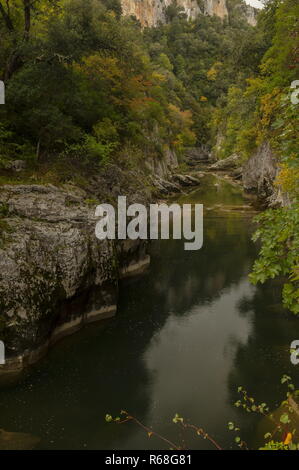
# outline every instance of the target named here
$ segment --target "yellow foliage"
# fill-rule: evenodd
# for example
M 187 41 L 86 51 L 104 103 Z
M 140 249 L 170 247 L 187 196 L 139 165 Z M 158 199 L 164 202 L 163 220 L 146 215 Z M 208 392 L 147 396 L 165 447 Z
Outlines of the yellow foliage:
M 286 437 L 284 441 L 284 445 L 289 445 L 292 441 L 292 433 L 288 432 Z
M 190 110 L 186 110 L 182 111 L 176 106 L 172 104 L 169 104 L 168 108 L 169 108 L 171 119 L 173 123 L 173 125 L 181 127 L 189 127 L 193 124 L 192 117 L 192 113 Z
M 207 78 L 212 81 L 215 81 L 217 77 L 219 72 L 219 68 L 221 67 L 222 63 L 220 62 L 215 62 L 212 67 L 208 70 L 207 74 Z
M 264 127 L 268 127 L 272 119 L 275 114 L 275 112 L 279 106 L 281 101 L 281 90 L 278 88 L 274 88 L 272 92 L 264 95 L 261 99 L 261 109 L 262 115 L 261 122 L 263 126 Z
M 280 170 L 277 176 L 275 181 L 275 185 L 280 186 L 286 192 L 296 195 L 299 191 L 298 185 L 299 177 L 299 169 L 297 168 L 290 168 L 285 164 L 280 164 Z M 293 158 L 296 159 L 295 155 Z
M 163 74 L 157 72 L 153 72 L 152 74 L 152 78 L 154 82 L 165 82 L 166 78 Z
M 119 83 L 119 81 L 122 77 L 123 73 L 118 65 L 118 60 L 113 57 L 106 57 L 100 54 L 94 54 L 83 59 L 83 63 L 74 65 L 75 69 L 86 75 L 89 79 L 93 81 L 102 80 L 106 80 L 114 84 Z
M 247 78 L 246 81 L 248 85 L 244 93 L 244 96 L 259 95 L 260 95 L 263 88 L 263 80 L 259 77 L 254 77 L 256 78 L 251 77 L 249 78 Z

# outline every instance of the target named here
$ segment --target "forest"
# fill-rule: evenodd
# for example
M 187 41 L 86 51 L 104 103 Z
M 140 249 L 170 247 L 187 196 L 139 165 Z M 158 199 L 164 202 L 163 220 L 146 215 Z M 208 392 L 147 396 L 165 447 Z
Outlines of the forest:
M 69 178 L 76 167 L 100 167 L 112 159 L 141 160 L 152 154 L 162 155 L 166 148 L 172 148 L 183 158 L 184 149 L 197 145 L 211 147 L 220 159 L 237 152 L 245 162 L 262 142 L 268 141 L 275 150 L 281 168 L 277 182 L 293 201 L 292 207 L 286 210 L 270 210 L 261 217 L 261 227 L 255 236 L 262 239 L 264 248 L 252 274 L 252 282 L 261 282 L 279 275 L 288 276 L 283 292 L 284 304 L 295 313 L 299 313 L 298 228 L 299 220 L 297 200 L 299 171 L 298 152 L 298 110 L 291 100 L 291 85 L 298 77 L 298 27 L 299 5 L 295 0 L 269 0 L 259 16 L 257 28 L 250 26 L 244 18 L 240 18 L 234 8 L 239 0 L 228 0 L 229 18 L 223 25 L 219 18 L 200 16 L 194 21 L 188 21 L 181 7 L 174 4 L 166 9 L 167 24 L 142 30 L 136 19 L 121 16 L 121 3 L 117 0 L 40 0 L 36 2 L 19 0 L 0 3 L 1 31 L 0 70 L 6 85 L 6 106 L 0 108 L 0 164 L 4 169 L 10 159 L 22 158 L 28 161 L 30 169 L 40 175 L 58 173 L 58 178 Z M 216 143 L 221 136 L 221 147 Z
M 66 284 L 64 266 L 34 255 L 50 249 L 51 241 L 39 238 L 44 229 L 41 225 L 45 220 L 50 233 L 55 223 L 62 224 L 60 235 L 66 232 L 67 217 L 53 212 L 62 210 L 55 200 L 44 220 L 42 212 L 48 197 L 63 197 L 63 211 L 75 220 L 69 233 L 74 234 L 89 209 L 97 204 L 103 193 L 91 194 L 90 179 L 97 176 L 96 184 L 103 187 L 108 200 L 127 185 L 137 194 L 155 194 L 156 187 L 149 169 L 156 161 L 164 168 L 165 155 L 175 156 L 178 165 L 171 189 L 183 182 L 182 198 L 186 196 L 184 175 L 188 170 L 188 155 L 196 150 L 212 159 L 213 165 L 235 156 L 241 169 L 265 149 L 270 149 L 276 172 L 269 189 L 265 180 L 261 183 L 268 193 L 259 199 L 259 187 L 255 195 L 259 202 L 253 233 L 249 236 L 243 225 L 229 213 L 223 226 L 212 218 L 206 234 L 211 251 L 213 274 L 207 266 L 207 282 L 196 279 L 195 258 L 190 258 L 190 272 L 174 268 L 172 275 L 153 264 L 155 276 L 165 275 L 159 288 L 152 277 L 152 288 L 159 307 L 154 306 L 148 284 L 143 286 L 154 324 L 161 329 L 169 324 L 156 319 L 156 310 L 176 312 L 183 301 L 190 307 L 186 292 L 196 299 L 202 289 L 202 306 L 218 300 L 218 292 L 246 278 L 251 282 L 244 290 L 237 307 L 240 323 L 251 309 L 258 313 L 255 322 L 267 336 L 276 326 L 284 336 L 291 324 L 294 336 L 298 330 L 299 290 L 299 0 L 263 0 L 264 7 L 257 13 L 257 26 L 252 26 L 240 12 L 244 5 L 243 0 L 226 0 L 228 15 L 223 19 L 203 14 L 191 20 L 176 0 L 165 8 L 165 20 L 154 27 L 143 27 L 135 16 L 123 16 L 121 0 L 0 0 L 0 79 L 5 85 L 5 105 L 0 105 L 0 194 L 0 252 L 7 254 L 7 284 L 0 285 L 0 314 L 6 312 L 0 320 L 0 338 L 10 339 L 12 356 L 38 348 L 48 339 L 46 329 L 60 328 L 66 316 L 82 306 L 79 297 L 95 278 L 100 283 L 97 262 L 89 259 L 96 251 L 91 242 L 86 242 L 86 259 L 78 269 L 72 268 L 70 252 L 65 255 L 66 263 L 73 273 L 84 271 L 79 288 Z M 247 380 L 241 366 L 245 347 L 240 338 L 239 345 L 232 334 L 225 352 L 236 346 L 237 351 L 228 383 L 237 377 L 241 399 L 236 405 L 247 411 L 258 411 L 264 417 L 269 410 L 265 404 L 257 405 L 241 385 Z M 226 182 L 212 179 L 215 175 L 202 184 L 202 195 L 210 202 L 218 191 L 236 210 L 252 210 Z M 18 270 L 12 267 L 10 245 L 19 227 L 25 230 L 22 237 L 28 244 L 15 254 L 25 260 L 20 270 L 28 286 L 10 281 Z M 98 257 L 109 274 L 105 280 L 121 281 L 120 271 L 115 275 L 125 255 L 117 259 L 118 248 L 114 245 L 103 250 Z M 292 436 L 296 434 L 285 416 L 286 434 L 278 443 L 273 433 L 266 449 L 293 449 Z M 101 303 L 123 291 L 120 283 L 99 296 Z M 29 298 L 5 301 L 8 291 L 17 291 L 20 286 Z M 289 375 L 283 375 L 282 383 L 287 385 L 287 400 L 297 387 Z M 42 201 L 30 200 L 25 210 L 15 198 L 22 192 Z M 61 317 L 50 309 L 62 299 L 70 301 Z M 258 334 L 248 333 L 248 349 L 253 344 L 265 352 Z M 261 311 L 270 304 L 272 309 L 266 325 L 261 318 Z M 120 304 L 126 312 L 134 309 L 124 293 Z M 165 263 L 170 270 L 173 259 L 165 248 Z M 185 421 L 177 414 L 174 423 L 186 428 Z M 251 362 L 248 368 L 257 383 L 259 378 Z M 222 250 L 216 239 L 217 229 L 224 240 Z M 244 254 L 244 263 L 238 266 L 238 250 Z M 124 412 L 125 418 L 136 422 L 135 415 Z M 28 233 L 27 219 L 32 223 L 32 239 Z M 228 430 L 239 432 L 239 428 L 231 423 Z M 244 448 L 244 442 L 238 438 L 237 447 Z M 274 193 L 279 196 L 274 203 L 270 196 Z M 28 279 L 38 279 L 32 288 Z M 67 191 L 75 187 L 77 192 L 71 195 Z M 55 241 L 59 258 L 60 242 Z M 123 343 L 116 332 L 115 342 Z M 139 352 L 139 338 L 135 339 L 135 345 Z M 13 328 L 18 340 L 11 339 Z M 159 184 L 166 184 L 163 178 L 159 175 Z M 128 286 L 128 299 L 134 295 Z M 81 252 L 72 257 L 80 261 Z M 221 266 L 225 257 L 227 271 Z M 276 313 L 282 304 L 281 317 Z M 13 208 L 6 194 L 12 197 Z M 140 302 L 140 312 L 146 307 Z M 263 362 L 264 372 L 269 364 Z M 109 413 L 108 421 L 115 421 Z M 138 180 L 140 168 L 143 176 Z

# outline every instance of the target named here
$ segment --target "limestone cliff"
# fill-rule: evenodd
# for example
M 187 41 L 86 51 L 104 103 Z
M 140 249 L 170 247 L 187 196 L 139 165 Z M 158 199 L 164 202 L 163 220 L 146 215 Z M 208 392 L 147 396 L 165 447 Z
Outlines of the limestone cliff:
M 245 0 L 237 0 L 239 1 L 230 2 L 228 5 L 228 12 L 229 16 L 234 12 L 238 17 L 242 18 L 242 17 L 246 19 L 248 23 L 252 26 L 256 26 L 257 22 L 257 16 L 259 11 L 260 10 L 248 4 L 246 4 Z
M 247 20 L 250 25 L 255 26 L 256 26 L 257 22 L 257 18 L 258 10 L 250 5 L 246 5 L 245 9 L 245 15 Z
M 122 4 L 123 14 L 134 16 L 138 19 L 143 26 L 154 26 L 161 22 L 165 22 L 165 9 L 174 2 L 171 0 L 122 0 Z M 223 19 L 228 16 L 228 12 L 226 4 L 226 0 L 177 0 L 178 5 L 184 8 L 185 12 L 189 18 L 195 18 L 200 14 L 211 15 L 209 16 L 215 15 Z
M 199 180 L 189 175 L 172 174 L 178 163 L 176 154 L 169 149 L 163 156 L 148 158 L 145 167 L 137 166 L 128 169 L 111 163 L 90 176 L 83 188 L 71 182 L 55 186 L 51 184 L 9 184 L 0 186 L 0 339 L 5 345 L 6 363 L 0 366 L 0 382 L 14 379 L 25 367 L 35 362 L 60 338 L 76 331 L 88 323 L 113 316 L 117 310 L 119 280 L 142 272 L 150 262 L 146 240 L 98 240 L 95 235 L 95 207 L 100 202 L 108 201 L 116 206 L 118 195 L 126 195 L 128 204 L 138 202 L 147 205 L 151 200 L 180 191 L 187 186 L 197 185 Z
M 274 182 L 279 171 L 277 159 L 268 141 L 264 141 L 257 149 L 244 165 L 242 171 L 242 179 L 245 190 L 256 193 L 261 202 L 267 207 L 282 207 L 290 206 L 291 202 L 289 198 L 288 194 L 282 192 L 281 188 L 274 183 Z

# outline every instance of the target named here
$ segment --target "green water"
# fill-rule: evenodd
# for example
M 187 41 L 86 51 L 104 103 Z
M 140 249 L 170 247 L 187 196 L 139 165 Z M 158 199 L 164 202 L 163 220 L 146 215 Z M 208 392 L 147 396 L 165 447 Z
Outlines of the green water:
M 248 203 L 238 187 L 210 176 L 203 178 L 200 189 L 182 197 L 179 202 L 199 202 L 205 204 L 204 231 L 204 247 L 196 252 L 183 251 L 183 241 L 174 240 L 153 242 L 151 246 L 151 263 L 149 271 L 136 280 L 125 281 L 121 286 L 117 317 L 107 321 L 91 325 L 80 332 L 63 340 L 18 384 L 0 391 L 0 427 L 8 431 L 28 433 L 39 437 L 38 449 L 164 449 L 165 445 L 155 438 L 148 438 L 146 434 L 132 423 L 121 425 L 105 423 L 105 413 L 116 415 L 123 408 L 178 444 L 185 440 L 187 448 L 211 449 L 209 442 L 189 434 L 183 436 L 172 420 L 175 413 L 206 429 L 223 447 L 228 448 L 232 445 L 234 437 L 227 429 L 227 421 L 236 421 L 240 426 L 244 437 L 251 443 L 254 439 L 259 420 L 235 408 L 233 404 L 237 397 L 236 388 L 241 384 L 259 401 L 266 401 L 275 407 L 283 397 L 280 384 L 282 373 L 288 373 L 298 380 L 299 370 L 290 364 L 289 345 L 298 335 L 298 320 L 283 311 L 280 304 L 280 289 L 278 283 L 269 283 L 261 287 L 253 287 L 248 283 L 247 276 L 256 254 L 256 248 L 250 238 L 253 228 L 251 209 L 239 207 Z

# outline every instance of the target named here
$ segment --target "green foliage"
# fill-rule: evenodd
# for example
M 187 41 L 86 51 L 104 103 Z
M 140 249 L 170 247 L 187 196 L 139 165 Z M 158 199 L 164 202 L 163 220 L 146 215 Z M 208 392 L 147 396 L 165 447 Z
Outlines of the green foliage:
M 228 90 L 226 96 L 219 99 L 211 123 L 211 131 L 214 142 L 214 150 L 218 158 L 224 158 L 236 152 L 245 160 L 250 157 L 259 145 L 268 141 L 278 160 L 280 169 L 275 183 L 279 189 L 288 194 L 292 207 L 267 211 L 257 219 L 260 226 L 253 240 L 260 240 L 262 246 L 259 258 L 255 263 L 250 278 L 253 283 L 264 282 L 268 279 L 280 276 L 288 279 L 284 284 L 282 296 L 284 305 L 294 313 L 299 314 L 298 268 L 299 262 L 298 229 L 299 212 L 298 199 L 299 163 L 298 106 L 291 101 L 291 83 L 298 78 L 298 60 L 296 54 L 298 47 L 298 28 L 299 4 L 293 0 L 269 0 L 259 16 L 258 26 L 254 38 L 255 47 L 259 52 L 251 66 L 251 73 L 245 82 L 236 81 Z M 230 0 L 230 8 L 235 8 L 235 0 Z M 258 60 L 259 54 L 264 50 L 263 56 Z M 246 53 L 244 57 L 248 58 L 250 54 Z
M 23 39 L 24 20 L 21 0 L 11 9 L 4 8 L 6 15 L 0 12 L 0 30 L 4 37 L 5 49 L 1 44 L 0 73 L 6 77 L 6 106 L 0 108 L 0 147 L 2 158 L 7 159 L 17 158 L 18 153 L 41 161 L 67 157 L 104 164 L 123 147 L 131 143 L 147 154 L 157 154 L 156 150 L 178 145 L 180 152 L 186 146 L 193 144 L 192 130 L 193 122 L 190 111 L 190 119 L 183 121 L 173 134 L 169 104 L 173 102 L 182 116 L 189 103 L 182 103 L 175 89 L 169 90 L 168 82 L 173 66 L 166 54 L 161 51 L 155 63 L 150 58 L 147 45 L 139 25 L 133 20 L 121 17 L 121 8 L 118 0 L 67 0 L 60 2 L 45 0 L 34 2 L 30 8 L 31 26 Z M 18 45 L 18 58 L 13 59 L 15 40 Z M 13 42 L 11 28 L 7 23 L 7 14 L 15 36 Z
M 297 406 L 296 401 L 299 396 L 299 390 L 295 390 L 295 386 L 292 382 L 292 378 L 285 374 L 281 379 L 281 384 L 285 384 L 287 389 L 285 398 L 278 409 L 271 412 L 269 406 L 265 403 L 257 404 L 255 400 L 241 385 L 237 388 L 241 398 L 235 402 L 235 406 L 249 413 L 254 413 L 260 416 L 266 421 L 270 431 L 265 433 L 262 447 L 258 450 L 299 450 Z M 138 419 L 130 414 L 126 411 L 122 410 L 120 416 L 114 417 L 107 413 L 104 420 L 108 423 L 122 424 L 130 422 L 134 423 L 141 429 L 146 432 L 149 438 L 154 436 L 166 444 L 168 449 L 177 450 L 186 450 L 186 440 L 184 434 L 187 430 L 193 432 L 196 436 L 208 440 L 217 450 L 223 450 L 219 443 L 201 427 L 191 423 L 177 413 L 171 421 L 180 428 L 180 439 L 183 444 L 177 444 L 144 424 Z M 241 450 L 249 450 L 247 443 L 242 439 L 240 427 L 230 420 L 227 425 L 229 431 L 234 432 L 234 444 Z
M 25 36 L 26 22 L 22 0 L 17 0 L 9 10 L 4 4 L 0 15 L 0 28 L 2 43 L 0 49 L 0 72 L 7 80 L 7 106 L 0 108 L 0 147 L 4 159 L 16 158 L 19 153 L 26 158 L 41 161 L 76 155 L 77 160 L 80 149 L 86 153 L 80 157 L 85 161 L 89 155 L 93 164 L 96 159 L 101 163 L 108 161 L 124 146 L 132 143 L 147 155 L 160 153 L 171 146 L 181 155 L 186 147 L 209 142 L 211 138 L 210 120 L 218 101 L 224 97 L 231 83 L 244 83 L 245 78 L 255 71 L 264 46 L 261 36 L 232 10 L 230 22 L 222 22 L 216 17 L 199 16 L 195 21 L 188 21 L 182 9 L 175 2 L 166 9 L 167 24 L 155 28 L 142 30 L 136 21 L 121 16 L 120 0 L 39 0 L 30 5 L 31 21 Z M 176 119 L 173 127 L 173 108 L 177 109 L 177 116 L 189 115 L 188 119 Z M 234 135 L 223 153 L 233 147 Z M 236 126 L 232 121 L 229 125 L 233 130 Z
M 295 314 L 299 314 L 299 211 L 298 204 L 295 204 L 292 208 L 270 209 L 258 216 L 259 228 L 254 235 L 253 240 L 260 240 L 262 244 L 259 257 L 255 262 L 252 273 L 250 276 L 251 281 L 256 284 L 258 282 L 264 283 L 267 279 L 282 276 L 287 279 L 283 288 L 283 304 Z
M 265 140 L 269 141 L 282 157 L 295 152 L 297 156 L 299 149 L 297 128 L 298 130 L 298 112 L 291 103 L 289 90 L 292 82 L 298 78 L 298 62 L 296 58 L 297 43 L 297 20 L 299 13 L 299 4 L 293 0 L 282 1 L 272 0 L 267 3 L 265 10 L 261 12 L 257 29 L 254 35 L 254 41 L 259 52 L 255 54 L 251 69 L 251 73 L 247 75 L 247 85 L 243 84 L 237 88 L 233 85 L 226 97 L 222 102 L 217 117 L 212 124 L 214 139 L 216 141 L 217 132 L 221 132 L 225 147 L 219 150 L 215 145 L 216 154 L 221 158 L 227 156 L 229 152 L 238 152 L 247 159 L 258 144 Z M 249 52 L 244 53 L 242 57 L 247 59 L 254 57 Z
M 289 92 L 281 95 L 277 106 L 277 110 L 271 125 L 272 132 L 271 139 L 272 146 L 277 152 L 284 167 L 295 173 L 294 185 L 290 181 L 279 180 L 284 189 L 296 197 L 298 196 L 298 184 L 299 157 L 299 135 L 298 131 L 299 125 L 299 120 L 298 105 L 292 103 L 290 90 Z
M 272 45 L 265 55 L 261 69 L 263 74 L 259 88 L 262 92 L 259 114 L 261 118 L 261 123 L 259 140 L 268 139 L 280 160 L 280 171 L 275 183 L 288 193 L 293 207 L 267 211 L 259 218 L 260 228 L 256 233 L 254 239 L 260 239 L 262 243 L 259 259 L 255 262 L 251 279 L 254 283 L 278 276 L 282 276 L 287 279 L 283 287 L 282 297 L 284 306 L 297 315 L 299 312 L 299 214 L 298 195 L 299 167 L 298 105 L 291 103 L 290 88 L 291 82 L 295 79 L 298 72 L 298 66 L 294 55 L 297 27 L 296 23 L 299 12 L 299 4 L 289 0 L 280 3 L 276 2 L 270 13 L 276 20 L 273 35 Z
M 238 13 L 235 20 L 222 22 L 219 18 L 200 15 L 194 21 L 190 21 L 177 13 L 168 18 L 168 24 L 144 31 L 152 61 L 156 64 L 159 71 L 164 69 L 164 73 L 167 83 L 169 96 L 178 99 L 177 103 L 182 105 L 183 109 L 191 109 L 193 118 L 193 130 L 196 134 L 197 144 L 210 143 L 213 132 L 211 132 L 210 121 L 217 105 L 224 99 L 228 89 L 232 83 L 239 83 L 244 86 L 246 77 L 257 71 L 258 64 L 265 50 L 262 34 L 255 35 L 255 29 L 242 20 Z M 171 68 L 165 61 L 162 65 L 161 56 L 170 60 Z M 174 3 L 170 8 L 174 13 L 177 7 Z
M 138 155 L 162 155 L 170 146 L 180 157 L 186 147 L 211 143 L 218 158 L 223 158 L 235 152 L 246 160 L 259 144 L 267 139 L 280 159 L 281 170 L 276 183 L 289 194 L 292 202 L 298 198 L 299 174 L 298 108 L 290 100 L 290 83 L 299 77 L 296 50 L 298 3 L 293 0 L 270 0 L 260 15 L 257 28 L 252 27 L 239 16 L 244 4 L 238 0 L 228 0 L 229 21 L 202 15 L 190 22 L 175 2 L 166 9 L 167 24 L 142 31 L 138 22 L 121 16 L 120 0 L 39 0 L 30 5 L 30 23 L 26 17 L 23 0 L 17 0 L 4 6 L 0 13 L 0 72 L 6 82 L 6 107 L 0 107 L 0 168 L 6 169 L 8 160 L 22 158 L 30 162 L 53 161 L 58 169 L 58 162 L 77 162 L 91 167 L 104 165 L 113 158 L 123 159 L 123 148 L 131 148 Z M 298 203 L 290 209 L 270 211 L 259 219 L 261 226 L 255 238 L 262 241 L 260 257 L 255 264 L 251 280 L 256 283 L 278 276 L 288 277 L 283 289 L 284 305 L 298 314 Z M 126 164 L 130 166 L 135 157 L 130 155 Z
M 238 393 L 241 394 L 241 398 L 235 402 L 235 406 L 244 410 L 249 413 L 255 413 L 265 417 L 273 429 L 273 432 L 267 432 L 264 436 L 264 443 L 260 450 L 299 450 L 298 433 L 297 424 L 298 426 L 298 419 L 294 418 L 296 403 L 293 399 L 299 397 L 299 391 L 296 390 L 291 378 L 287 375 L 283 375 L 281 379 L 281 384 L 285 384 L 287 387 L 286 397 L 276 411 L 271 412 L 266 403 L 257 404 L 254 398 L 250 396 L 246 390 L 242 387 L 238 387 Z M 248 449 L 246 444 L 238 435 L 234 440 L 240 448 Z M 240 429 L 232 422 L 228 422 L 228 430 L 239 433 Z

